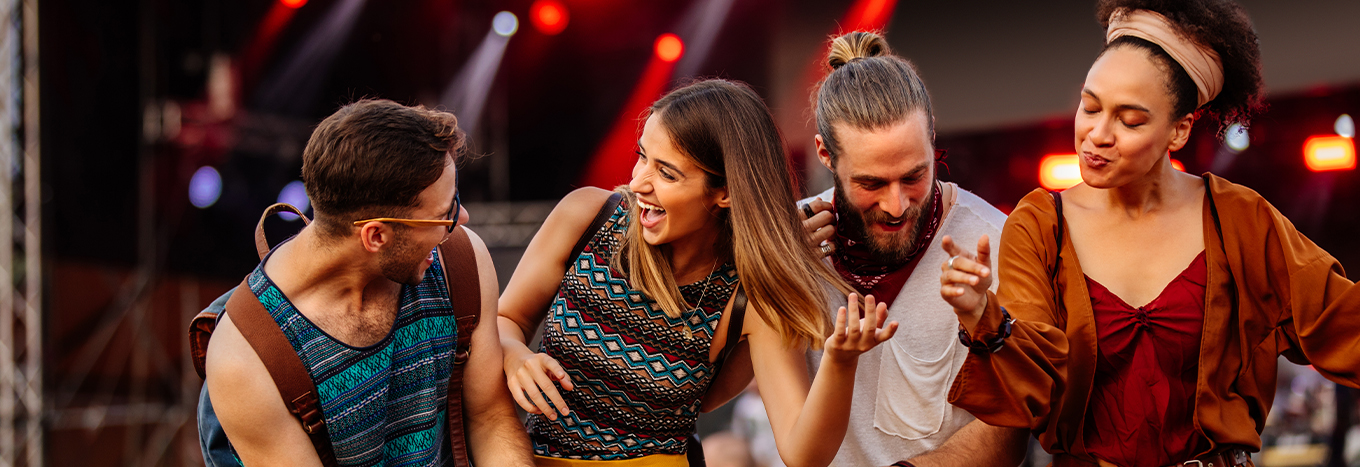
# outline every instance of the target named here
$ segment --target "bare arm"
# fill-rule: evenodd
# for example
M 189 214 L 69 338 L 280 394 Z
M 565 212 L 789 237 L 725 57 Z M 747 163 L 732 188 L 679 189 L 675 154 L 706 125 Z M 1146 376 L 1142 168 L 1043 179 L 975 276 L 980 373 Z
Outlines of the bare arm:
M 209 345 L 206 363 L 206 384 L 213 399 L 213 405 L 224 431 L 244 464 L 252 467 L 285 466 L 321 467 L 322 463 L 301 424 L 287 409 L 274 382 L 261 360 L 227 315 L 219 324 Z M 251 293 L 248 289 L 237 293 Z
M 974 466 L 1013 467 L 1019 465 L 1025 455 L 1029 434 L 1026 430 L 991 426 L 979 420 L 974 420 L 955 433 L 943 444 L 933 451 L 907 461 L 917 467 L 969 467 Z
M 481 289 L 482 311 L 481 323 L 473 333 L 468 360 L 465 364 L 462 392 L 464 400 L 466 433 L 471 460 L 479 465 L 533 466 L 532 450 L 523 426 L 515 412 L 507 387 L 501 383 L 502 369 L 501 347 L 498 342 L 497 314 L 498 283 L 493 263 L 485 244 L 476 234 L 467 230 L 476 258 Z
M 703 397 L 701 411 L 710 412 L 722 406 L 740 394 L 748 386 L 754 375 L 751 365 L 749 344 L 744 341 L 735 350 Z M 814 199 L 799 209 L 805 233 L 809 236 L 809 245 L 815 250 L 822 248 L 821 244 L 831 239 L 835 235 L 834 215 L 831 211 L 831 204 L 820 199 Z M 818 253 L 824 255 L 829 254 L 830 250 Z M 808 216 L 807 212 L 812 212 L 813 216 Z
M 705 413 L 710 412 L 726 404 L 741 394 L 754 378 L 749 341 L 741 341 L 723 365 L 715 380 L 710 385 L 702 398 L 701 411 Z
M 560 286 L 571 250 L 610 195 L 609 191 L 596 188 L 580 188 L 567 195 L 552 211 L 527 248 L 500 300 L 497 320 L 506 386 L 516 402 L 529 413 L 542 413 L 553 421 L 557 417 L 548 401 L 564 415 L 570 412 L 555 386 L 559 383 L 564 390 L 575 389 L 567 374 L 555 360 L 545 354 L 532 352 L 527 346 L 527 340 L 543 321 L 549 305 Z
M 851 294 L 849 311 L 843 306 L 837 313 L 835 330 L 826 342 L 823 360 L 815 379 L 809 382 L 805 358 L 806 346 L 785 346 L 781 336 L 754 313 L 748 313 L 746 323 L 752 350 L 752 365 L 771 424 L 781 459 L 790 467 L 815 466 L 824 467 L 832 461 L 847 431 L 856 368 L 859 355 L 891 337 L 897 329 L 896 321 L 883 327 L 887 315 L 886 304 L 875 304 L 871 296 L 865 299 L 866 308 L 874 310 L 862 319 L 850 319 L 848 324 L 846 316 L 859 316 L 857 294 Z

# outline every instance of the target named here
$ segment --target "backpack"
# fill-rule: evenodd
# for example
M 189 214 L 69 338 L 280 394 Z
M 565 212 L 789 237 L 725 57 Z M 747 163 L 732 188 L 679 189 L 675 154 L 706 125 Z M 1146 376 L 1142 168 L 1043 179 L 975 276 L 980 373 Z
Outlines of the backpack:
M 329 437 L 315 384 L 306 368 L 276 323 L 244 282 L 222 296 L 192 319 L 188 334 L 193 365 L 199 376 L 205 378 L 205 359 L 209 341 L 222 313 L 230 313 L 234 323 L 261 359 L 277 386 L 285 404 L 308 435 L 324 467 L 338 466 Z M 474 253 L 466 230 L 457 227 L 438 248 L 456 322 L 457 339 L 448 387 L 448 429 L 454 466 L 469 467 L 462 409 L 461 382 L 472 335 L 480 320 L 481 303 L 479 277 Z M 212 408 L 207 386 L 203 385 L 200 395 L 198 427 L 205 465 L 236 465 L 237 461 Z M 296 208 L 283 202 L 268 207 L 257 225 L 255 236 L 257 252 L 262 260 L 270 249 L 263 231 L 264 220 L 276 212 L 289 211 L 299 216 L 306 226 L 310 221 Z M 239 289 L 248 293 L 234 294 Z

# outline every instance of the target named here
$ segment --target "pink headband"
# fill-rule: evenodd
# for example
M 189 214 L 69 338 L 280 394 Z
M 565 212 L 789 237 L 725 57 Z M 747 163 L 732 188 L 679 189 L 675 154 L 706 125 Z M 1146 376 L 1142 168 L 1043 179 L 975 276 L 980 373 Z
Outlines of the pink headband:
M 1219 55 L 1212 49 L 1189 40 L 1178 33 L 1164 16 L 1151 10 L 1120 10 L 1111 15 L 1106 38 L 1107 44 L 1117 38 L 1124 36 L 1131 36 L 1147 40 L 1159 46 L 1184 68 L 1198 88 L 1198 107 L 1212 101 L 1221 91 L 1224 79 L 1222 65 Z

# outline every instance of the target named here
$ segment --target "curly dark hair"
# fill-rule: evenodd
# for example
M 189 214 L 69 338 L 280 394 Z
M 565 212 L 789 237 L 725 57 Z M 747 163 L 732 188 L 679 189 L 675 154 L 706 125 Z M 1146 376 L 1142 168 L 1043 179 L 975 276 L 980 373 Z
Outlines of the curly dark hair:
M 1146 50 L 1168 73 L 1167 87 L 1173 98 L 1175 117 L 1199 111 L 1201 117 L 1210 117 L 1218 122 L 1220 136 L 1234 123 L 1247 126 L 1251 117 L 1264 110 L 1259 45 L 1259 41 L 1249 18 L 1243 8 L 1232 0 L 1098 0 L 1096 16 L 1102 27 L 1108 28 L 1111 15 L 1124 11 L 1149 10 L 1165 16 L 1179 33 L 1199 44 L 1207 45 L 1219 55 L 1223 65 L 1224 83 L 1220 95 L 1198 109 L 1197 87 L 1182 66 L 1173 59 L 1159 46 L 1140 38 L 1123 36 L 1107 44 L 1102 52 L 1121 47 L 1130 46 Z

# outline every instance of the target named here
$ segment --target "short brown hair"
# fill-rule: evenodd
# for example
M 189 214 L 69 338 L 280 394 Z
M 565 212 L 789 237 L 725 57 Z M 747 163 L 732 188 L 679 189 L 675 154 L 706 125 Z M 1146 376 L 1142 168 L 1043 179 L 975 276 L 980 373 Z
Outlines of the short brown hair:
M 465 134 L 458 128 L 456 117 L 450 113 L 427 109 L 421 106 L 409 107 L 385 99 L 365 99 L 346 105 L 320 123 L 313 133 L 303 153 L 302 179 L 323 234 L 330 237 L 345 236 L 349 231 L 350 223 L 364 217 L 400 217 L 408 215 L 418 202 L 419 194 L 441 177 L 449 157 L 458 160 L 465 146 Z
M 874 32 L 855 31 L 835 38 L 831 41 L 827 62 L 832 71 L 819 83 L 814 94 L 814 104 L 817 127 L 834 164 L 841 148 L 834 132 L 834 124 L 843 123 L 859 129 L 873 130 L 887 127 L 905 120 L 911 112 L 925 112 L 933 146 L 934 125 L 933 112 L 930 97 L 923 82 L 910 62 L 894 54 L 882 36 Z

